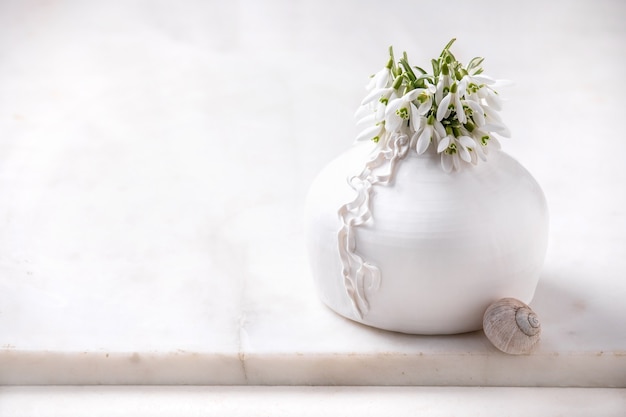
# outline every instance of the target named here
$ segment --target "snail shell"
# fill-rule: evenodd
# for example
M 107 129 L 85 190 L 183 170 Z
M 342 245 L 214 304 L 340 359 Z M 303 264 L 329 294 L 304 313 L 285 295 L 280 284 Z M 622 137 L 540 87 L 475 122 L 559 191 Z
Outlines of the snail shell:
M 490 305 L 485 312 L 483 319 L 483 326 L 485 334 L 494 346 L 505 353 L 512 354 L 523 354 L 530 353 L 536 345 L 540 338 L 541 327 L 537 316 L 529 306 L 518 300 L 511 298 L 504 298 Z

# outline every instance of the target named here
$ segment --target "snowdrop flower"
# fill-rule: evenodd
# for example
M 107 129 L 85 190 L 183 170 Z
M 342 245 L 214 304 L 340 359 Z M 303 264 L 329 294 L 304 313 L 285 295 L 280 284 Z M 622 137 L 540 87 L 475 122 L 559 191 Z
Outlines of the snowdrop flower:
M 413 103 L 424 90 L 425 89 L 415 89 L 398 98 L 396 98 L 390 101 L 387 107 L 385 115 L 385 122 L 386 128 L 390 131 L 399 131 L 404 123 L 408 122 L 411 130 L 415 131 L 416 129 L 415 123 L 419 121 L 419 116 L 424 114 L 429 108 L 425 108 L 421 104 L 419 108 Z
M 390 99 L 396 95 L 396 91 L 392 86 L 387 88 L 375 89 L 366 96 L 362 101 L 361 106 L 368 106 L 375 113 L 377 122 L 381 122 L 384 118 L 386 107 Z
M 437 112 L 437 120 L 440 121 L 449 116 L 451 108 L 455 110 L 457 119 L 462 123 L 466 123 L 466 116 L 461 101 L 457 83 L 453 83 L 448 94 L 444 96 L 439 104 Z
M 469 116 L 478 127 L 485 125 L 485 115 L 483 107 L 477 102 L 472 100 L 460 100 L 465 110 L 466 116 L 469 112 Z
M 367 91 L 371 91 L 373 90 L 386 88 L 391 86 L 392 75 L 391 70 L 391 65 L 388 64 L 387 66 L 372 76 L 370 81 L 366 87 Z
M 417 101 L 419 102 L 418 113 L 421 115 L 425 115 L 432 108 L 437 90 L 436 86 L 433 85 L 427 81 L 425 83 L 425 87 L 417 97 Z
M 498 111 L 502 110 L 502 104 L 501 100 L 496 92 L 490 87 L 485 85 L 477 91 L 478 96 L 486 101 L 487 104 L 492 108 Z
M 460 167 L 460 160 L 467 162 L 472 162 L 472 157 L 469 152 L 476 146 L 475 141 L 468 136 L 461 136 L 456 138 L 454 134 L 450 133 L 441 139 L 438 145 L 437 152 L 441 154 L 441 164 L 444 171 L 449 173 L 454 169 L 458 170 Z
M 426 151 L 431 143 L 438 143 L 440 139 L 446 136 L 445 129 L 441 123 L 435 119 L 435 118 L 432 114 L 428 118 L 422 117 L 421 119 L 420 128 L 415 134 L 412 139 L 415 144 L 416 152 L 420 155 Z
M 466 97 L 470 98 L 474 96 L 478 91 L 480 89 L 490 85 L 494 85 L 497 81 L 492 78 L 483 74 L 471 74 L 466 71 L 461 79 L 459 83 L 463 88 L 466 93 Z
M 476 154 L 481 160 L 485 161 L 490 149 L 500 149 L 501 145 L 495 136 L 488 133 L 484 131 L 479 129 L 475 129 L 471 134 L 472 137 L 477 144 L 474 150 Z
M 510 133 L 509 129 L 505 126 L 500 117 L 499 114 L 492 109 L 488 106 L 482 106 L 485 113 L 485 125 L 481 127 L 487 131 L 491 132 L 495 132 L 499 134 L 504 137 L 510 137 Z
M 440 103 L 444 96 L 446 92 L 448 92 L 453 82 L 452 78 L 450 74 L 450 67 L 446 64 L 442 64 L 441 69 L 441 74 L 439 74 L 438 81 L 436 84 L 436 92 L 435 99 L 437 103 Z
M 355 140 L 358 141 L 370 140 L 377 143 L 380 139 L 383 133 L 384 129 L 384 123 L 376 123 L 375 125 L 369 126 L 361 131 L 357 136 Z

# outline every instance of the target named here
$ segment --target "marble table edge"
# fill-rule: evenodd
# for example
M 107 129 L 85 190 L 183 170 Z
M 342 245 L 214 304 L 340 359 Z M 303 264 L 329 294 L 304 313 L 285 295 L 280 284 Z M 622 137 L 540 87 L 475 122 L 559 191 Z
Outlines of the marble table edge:
M 626 388 L 626 354 L 622 352 L 581 352 L 561 353 L 541 352 L 523 356 L 487 353 L 439 354 L 382 352 L 358 353 L 310 353 L 198 352 L 179 350 L 168 352 L 117 352 L 95 351 L 65 352 L 0 349 L 0 385 L 255 385 L 336 386 L 481 386 Z

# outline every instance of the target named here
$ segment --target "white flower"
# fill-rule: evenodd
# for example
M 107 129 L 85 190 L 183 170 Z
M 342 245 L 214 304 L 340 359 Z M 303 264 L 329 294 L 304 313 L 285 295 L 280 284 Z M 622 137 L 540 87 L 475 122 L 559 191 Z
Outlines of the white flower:
M 508 128 L 504 125 L 498 113 L 489 106 L 484 106 L 483 109 L 485 113 L 485 125 L 482 126 L 482 129 L 491 132 L 495 132 L 499 134 L 504 137 L 510 137 L 510 132 Z
M 481 74 L 476 75 L 466 74 L 462 78 L 459 82 L 460 87 L 462 88 L 465 93 L 466 97 L 475 101 L 480 101 L 480 98 L 477 94 L 479 90 L 487 86 L 492 85 L 496 83 L 496 81 L 487 75 Z
M 502 109 L 502 105 L 501 100 L 495 90 L 488 86 L 484 86 L 478 90 L 478 96 L 485 100 L 488 105 L 495 110 L 499 111 Z
M 421 116 L 420 125 L 420 129 L 416 132 L 412 138 L 412 141 L 415 145 L 416 150 L 419 155 L 423 154 L 428 148 L 431 143 L 438 143 L 440 139 L 446 136 L 445 127 L 431 115 L 427 118 Z
M 458 170 L 460 167 L 460 159 L 468 163 L 472 162 L 472 157 L 469 151 L 477 146 L 475 142 L 470 136 L 464 136 L 456 137 L 450 133 L 440 140 L 438 145 L 437 152 L 441 154 L 441 165 L 445 172 L 449 173 L 454 169 Z
M 496 137 L 480 129 L 475 129 L 470 133 L 475 142 L 476 146 L 471 153 L 474 161 L 475 155 L 483 161 L 486 161 L 488 153 L 490 149 L 500 149 L 500 144 Z
M 449 69 L 445 64 L 442 69 L 442 73 L 436 86 L 436 92 L 435 99 L 437 103 L 440 103 L 443 98 L 444 94 L 444 90 L 449 90 L 452 83 L 452 79 L 449 74 Z
M 457 83 L 453 83 L 448 94 L 444 96 L 438 106 L 437 115 L 437 120 L 440 121 L 449 116 L 451 108 L 455 110 L 457 119 L 462 123 L 466 123 L 467 119 L 460 99 L 461 95 L 458 89 Z
M 369 83 L 366 87 L 367 91 L 373 91 L 371 90 L 386 88 L 391 86 L 392 76 L 391 69 L 387 66 L 372 76 Z
M 356 141 L 371 140 L 375 142 L 379 142 L 378 141 L 382 135 L 384 127 L 384 123 L 378 123 L 374 125 L 367 127 L 360 132 L 355 139 Z
M 377 122 L 381 122 L 384 118 L 387 105 L 391 98 L 395 97 L 396 91 L 393 87 L 375 89 L 368 94 L 363 100 L 361 104 L 362 108 L 364 106 L 368 107 L 375 113 Z
M 507 80 L 496 80 L 484 74 L 480 74 L 478 75 L 468 75 L 464 76 L 461 82 L 465 83 L 469 93 L 467 97 L 476 101 L 480 101 L 481 100 L 489 106 L 498 111 L 502 110 L 502 101 L 495 88 L 504 87 L 511 84 L 511 82 Z
M 485 125 L 485 113 L 483 108 L 478 102 L 471 100 L 461 100 L 462 104 L 466 110 L 464 111 L 469 114 L 469 116 L 478 127 Z
M 434 99 L 435 99 L 437 88 L 433 85 L 427 81 L 425 83 L 426 88 L 422 89 L 421 93 L 417 97 L 419 104 L 418 111 L 420 115 L 426 115 L 431 108 L 432 108 Z
M 419 108 L 414 104 L 414 101 L 425 89 L 415 89 L 410 91 L 401 97 L 393 99 L 388 104 L 385 114 L 385 123 L 386 129 L 393 132 L 401 130 L 403 124 L 405 124 L 408 120 L 410 129 L 414 131 L 418 129 L 419 125 L 415 126 L 419 121 L 419 116 L 426 113 L 430 108 L 430 106 L 425 110 L 421 104 Z
M 363 128 L 357 136 L 356 141 L 367 140 L 372 140 L 376 143 L 383 134 L 385 110 L 388 102 L 390 98 L 395 97 L 395 88 L 377 88 L 370 92 L 363 100 L 355 115 L 357 118 L 357 127 Z

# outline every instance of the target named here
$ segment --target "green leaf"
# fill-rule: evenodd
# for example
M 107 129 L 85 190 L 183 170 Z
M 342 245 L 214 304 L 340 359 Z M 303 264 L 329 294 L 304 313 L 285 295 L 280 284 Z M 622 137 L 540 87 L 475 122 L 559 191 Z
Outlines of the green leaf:
M 395 90 L 399 89 L 402 84 L 402 77 L 397 77 L 399 78 L 396 78 L 392 86 L 392 88 L 397 89 Z
M 480 57 L 474 57 L 469 63 L 467 67 L 469 69 L 467 70 L 472 69 L 481 65 L 484 60 L 484 58 Z
M 395 63 L 394 53 L 393 50 L 393 46 L 389 46 L 389 53 L 390 57 L 388 62 L 388 66 L 387 66 L 391 71 L 393 75 L 396 75 L 396 71 L 397 69 Z
M 432 59 L 431 62 L 433 69 L 433 75 L 435 76 L 439 76 L 440 72 L 440 64 L 439 60 Z
M 404 53 L 404 57 L 399 61 L 400 65 L 404 68 L 405 72 L 406 75 L 411 82 L 416 80 L 416 77 L 407 59 L 406 58 L 406 53 Z
M 432 75 L 428 74 L 424 74 L 417 78 L 416 82 L 418 82 L 424 80 L 428 80 L 432 83 L 434 83 L 434 78 Z
M 456 40 L 456 38 L 452 38 L 445 47 L 444 47 L 440 56 L 443 56 L 446 51 L 447 51 Z

